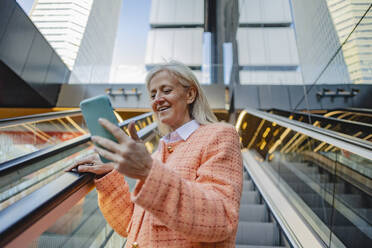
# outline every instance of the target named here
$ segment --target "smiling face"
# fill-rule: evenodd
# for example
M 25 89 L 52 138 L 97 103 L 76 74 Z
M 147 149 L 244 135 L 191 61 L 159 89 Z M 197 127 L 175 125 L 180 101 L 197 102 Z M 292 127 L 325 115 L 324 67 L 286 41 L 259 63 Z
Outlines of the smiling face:
M 192 103 L 195 100 L 196 92 L 195 88 L 191 87 L 184 87 L 177 81 L 176 77 L 172 76 L 169 72 L 165 71 L 160 71 L 152 78 L 149 84 L 149 90 L 151 98 L 151 106 L 153 111 L 156 115 L 158 120 L 162 123 L 168 126 L 173 130 L 175 130 L 180 127 L 184 124 L 191 120 L 188 105 Z

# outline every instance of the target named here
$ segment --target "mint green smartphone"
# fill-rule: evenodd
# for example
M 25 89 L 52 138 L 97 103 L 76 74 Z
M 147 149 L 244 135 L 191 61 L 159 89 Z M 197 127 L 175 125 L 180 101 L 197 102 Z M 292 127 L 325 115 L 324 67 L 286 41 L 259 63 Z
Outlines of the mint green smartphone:
M 107 119 L 109 121 L 118 126 L 118 122 L 113 110 L 109 97 L 106 95 L 102 95 L 83 100 L 80 104 L 80 107 L 86 124 L 92 136 L 100 136 L 117 142 L 114 136 L 103 127 L 99 124 L 98 119 L 101 118 Z M 107 162 L 111 162 L 101 156 L 101 160 L 106 163 Z

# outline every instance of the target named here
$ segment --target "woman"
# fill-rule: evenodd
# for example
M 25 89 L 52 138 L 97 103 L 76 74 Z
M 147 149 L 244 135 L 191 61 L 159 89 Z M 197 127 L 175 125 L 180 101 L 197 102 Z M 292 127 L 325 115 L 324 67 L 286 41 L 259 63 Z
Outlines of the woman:
M 167 135 L 161 139 L 158 150 L 151 156 L 137 135 L 133 123 L 129 127 L 130 137 L 117 127 L 106 120 L 100 120 L 100 123 L 116 137 L 117 143 L 101 137 L 92 137 L 93 141 L 103 148 L 96 147 L 96 151 L 102 156 L 114 162 L 103 164 L 97 156 L 85 159 L 75 164 L 80 172 L 91 172 L 97 175 L 95 182 L 98 193 L 98 204 L 105 218 L 115 231 L 127 238 L 127 247 L 234 247 L 238 222 L 239 208 L 242 186 L 242 161 L 238 136 L 232 125 L 218 123 L 195 76 L 189 68 L 177 62 L 172 62 L 157 67 L 148 73 L 146 80 L 147 88 L 151 97 L 151 106 L 157 121 L 160 132 Z M 124 175 L 138 180 L 133 192 L 129 192 L 128 184 L 124 180 Z M 89 166 L 83 164 L 94 164 Z

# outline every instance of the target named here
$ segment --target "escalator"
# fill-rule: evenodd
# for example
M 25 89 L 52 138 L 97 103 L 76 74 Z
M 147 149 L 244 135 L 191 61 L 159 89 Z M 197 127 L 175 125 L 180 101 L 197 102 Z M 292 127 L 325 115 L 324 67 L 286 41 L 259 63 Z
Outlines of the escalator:
M 107 224 L 100 211 L 97 204 L 97 194 L 94 188 L 92 175 L 75 173 L 71 172 L 67 173 L 63 171 L 76 160 L 93 152 L 93 147 L 88 134 L 84 134 L 70 140 L 64 141 L 9 160 L 0 164 L 1 181 L 0 190 L 1 194 L 0 201 L 0 233 L 1 237 L 0 246 L 19 247 L 100 247 L 109 246 L 120 247 L 125 243 L 125 239 L 116 234 Z M 144 140 L 146 147 L 150 152 L 155 151 L 158 140 L 156 125 L 153 121 L 151 112 L 128 119 L 119 124 L 126 132 L 129 121 L 134 121 L 140 137 Z M 129 181 L 130 185 L 134 186 L 134 180 Z
M 282 112 L 280 117 L 277 110 L 270 113 L 250 109 L 243 111 L 238 120 L 237 127 L 241 136 L 243 145 L 248 152 L 253 152 L 260 169 L 264 170 L 276 184 L 306 221 L 326 247 L 372 247 L 372 148 L 371 144 L 362 139 L 351 139 L 347 136 L 334 131 L 325 131 L 324 127 L 305 124 L 300 114 L 292 113 L 292 118 Z M 326 118 L 322 118 L 322 125 L 329 125 Z M 353 131 L 364 129 L 365 123 L 358 123 L 364 127 Z M 335 120 L 330 118 L 329 123 L 335 124 Z M 344 124 L 338 122 L 335 126 Z
M 311 124 L 317 127 L 332 131 L 345 135 L 350 139 L 356 139 L 363 140 L 368 142 L 372 142 L 372 111 L 365 109 L 357 109 L 346 109 L 326 111 L 314 111 L 315 113 L 310 111 L 306 112 L 295 111 L 291 111 L 276 109 L 272 109 L 268 111 L 268 112 L 302 122 Z
M 313 126 L 273 114 L 247 109 L 243 117 L 239 117 L 236 127 L 241 137 L 244 161 L 244 182 L 236 244 L 238 248 L 267 247 L 358 247 L 370 244 L 371 216 L 370 171 L 370 147 L 364 143 L 357 145 L 341 136 L 327 136 Z M 114 232 L 104 219 L 98 208 L 92 175 L 62 172 L 76 160 L 93 152 L 88 133 L 74 138 L 1 163 L 0 168 L 1 175 L 0 246 L 15 247 L 123 247 L 126 240 Z M 132 120 L 136 122 L 139 135 L 145 140 L 146 146 L 150 152 L 155 151 L 159 138 L 151 114 L 143 114 L 120 123 L 123 128 Z M 134 186 L 134 180 L 129 183 Z
M 69 166 L 76 160 L 93 152 L 92 145 L 89 139 L 89 135 L 81 131 L 81 134 L 71 139 L 42 147 L 33 152 L 11 159 L 0 164 L 1 179 L 0 224 L 1 246 L 14 247 L 22 246 L 31 247 L 123 247 L 126 239 L 119 235 L 107 224 L 100 211 L 97 204 L 97 194 L 94 188 L 92 175 L 73 173 L 65 173 L 64 169 Z M 237 243 L 237 247 L 256 247 L 260 245 L 271 247 L 279 247 L 284 245 L 286 237 L 285 231 L 281 228 L 247 170 L 245 176 Z M 139 136 L 145 140 L 146 146 L 150 152 L 155 151 L 159 138 L 151 114 L 147 113 L 127 120 L 119 124 L 125 129 L 130 121 L 135 121 Z M 84 123 L 76 120 L 80 113 L 74 113 L 76 122 L 82 130 L 86 131 Z M 20 120 L 16 120 L 13 126 L 25 124 Z M 69 112 L 63 118 L 70 117 Z M 47 125 L 51 125 L 49 116 Z M 133 179 L 129 184 L 134 186 Z M 265 233 L 265 237 L 257 235 Z M 62 118 L 58 115 L 55 119 Z M 10 126 L 8 121 L 6 128 Z

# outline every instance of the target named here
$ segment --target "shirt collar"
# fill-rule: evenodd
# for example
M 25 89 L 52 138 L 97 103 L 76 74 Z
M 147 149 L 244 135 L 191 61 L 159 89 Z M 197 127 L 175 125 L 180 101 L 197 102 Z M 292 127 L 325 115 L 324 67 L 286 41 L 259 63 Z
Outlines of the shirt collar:
M 196 130 L 197 130 L 200 125 L 197 121 L 193 120 L 191 120 L 180 127 L 174 131 L 165 136 L 160 140 L 162 140 L 166 143 L 175 142 L 182 140 L 186 141 L 189 136 Z

